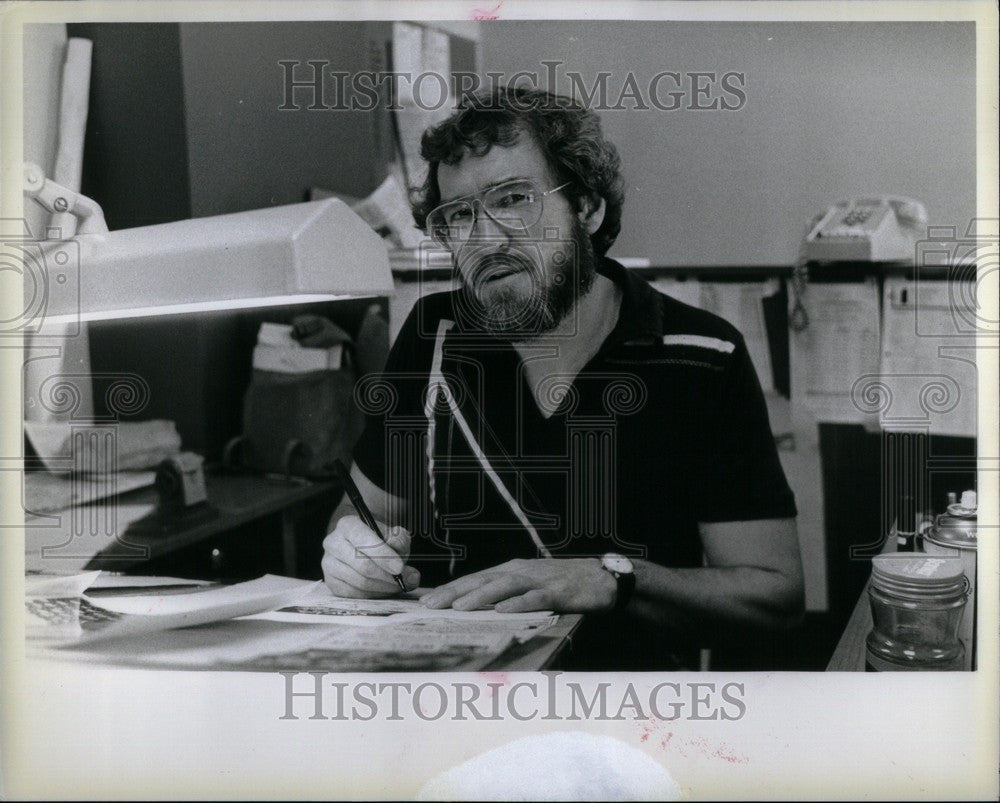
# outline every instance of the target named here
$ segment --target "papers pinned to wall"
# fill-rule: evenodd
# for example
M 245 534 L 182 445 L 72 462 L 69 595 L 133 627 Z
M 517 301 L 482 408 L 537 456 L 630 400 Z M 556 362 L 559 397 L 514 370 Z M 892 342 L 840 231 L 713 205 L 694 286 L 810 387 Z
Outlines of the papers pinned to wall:
M 978 322 L 974 305 L 975 291 L 971 282 L 941 281 L 915 282 L 903 279 L 886 279 L 883 291 L 883 326 L 879 374 L 859 391 L 885 428 L 931 432 L 935 434 L 975 437 L 977 433 L 977 377 L 975 339 Z
M 821 422 L 860 423 L 874 430 L 878 428 L 970 437 L 976 437 L 977 375 L 975 360 L 976 313 L 970 302 L 975 294 L 961 282 L 921 281 L 891 278 L 885 280 L 880 304 L 878 286 L 874 277 L 863 283 L 813 284 L 808 287 L 803 299 L 810 325 L 801 332 L 790 331 L 790 347 L 793 414 Z
M 880 318 L 877 286 L 873 278 L 861 283 L 810 284 L 802 299 L 810 324 L 802 331 L 790 331 L 791 393 L 794 417 L 798 420 L 838 423 L 866 423 L 877 427 L 877 417 L 857 399 L 856 384 L 879 373 Z
M 412 80 L 399 80 L 396 102 L 401 108 L 395 111 L 398 140 L 408 187 L 416 187 L 422 185 L 426 172 L 426 166 L 420 155 L 420 141 L 424 131 L 449 116 L 455 104 L 450 88 L 451 59 L 450 42 L 447 34 L 432 28 L 404 22 L 396 22 L 393 26 L 393 71 L 411 76 Z

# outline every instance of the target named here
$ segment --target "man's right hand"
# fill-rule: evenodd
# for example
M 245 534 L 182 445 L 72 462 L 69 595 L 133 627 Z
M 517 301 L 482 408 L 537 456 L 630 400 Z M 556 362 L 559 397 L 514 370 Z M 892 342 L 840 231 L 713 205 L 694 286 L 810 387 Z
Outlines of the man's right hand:
M 404 565 L 410 550 L 410 536 L 406 529 L 398 526 L 390 528 L 380 522 L 379 527 L 387 536 L 385 543 L 355 515 L 348 515 L 341 518 L 324 540 L 324 555 L 322 567 L 326 584 L 334 595 L 345 597 L 362 598 L 387 597 L 399 593 L 399 588 L 392 576 L 400 573 L 409 591 L 419 586 L 420 574 L 415 568 Z

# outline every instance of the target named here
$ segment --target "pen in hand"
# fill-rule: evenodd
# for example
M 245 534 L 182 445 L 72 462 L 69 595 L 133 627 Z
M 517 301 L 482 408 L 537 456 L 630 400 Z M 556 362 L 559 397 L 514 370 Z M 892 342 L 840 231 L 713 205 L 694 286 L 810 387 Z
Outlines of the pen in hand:
M 360 492 L 343 463 L 338 459 L 333 462 L 333 470 L 363 522 L 374 532 L 379 539 L 387 543 L 379 528 L 377 522 L 364 500 Z M 403 578 L 399 573 L 392 576 L 403 593 L 407 591 Z

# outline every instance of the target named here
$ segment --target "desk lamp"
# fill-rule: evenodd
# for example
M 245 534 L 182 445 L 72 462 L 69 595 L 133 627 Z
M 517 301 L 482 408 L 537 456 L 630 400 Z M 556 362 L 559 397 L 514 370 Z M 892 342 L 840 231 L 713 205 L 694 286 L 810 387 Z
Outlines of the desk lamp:
M 34 164 L 24 165 L 24 193 L 51 212 L 69 212 L 80 220 L 76 236 L 32 243 L 38 256 L 25 275 L 25 292 L 41 290 L 43 306 L 38 317 L 44 323 L 63 324 L 94 320 L 279 305 L 391 294 L 393 287 L 387 251 L 380 237 L 344 203 L 336 198 L 108 232 L 99 204 L 54 183 Z
M 109 232 L 99 203 L 50 181 L 36 164 L 24 164 L 23 193 L 52 213 L 67 213 L 78 219 L 77 233 L 69 238 L 50 228 L 45 238 L 17 244 L 23 258 L 24 297 L 28 314 L 24 332 L 34 335 L 70 333 L 84 322 L 92 321 L 275 306 L 389 295 L 393 290 L 388 254 L 382 239 L 343 202 L 336 198 Z

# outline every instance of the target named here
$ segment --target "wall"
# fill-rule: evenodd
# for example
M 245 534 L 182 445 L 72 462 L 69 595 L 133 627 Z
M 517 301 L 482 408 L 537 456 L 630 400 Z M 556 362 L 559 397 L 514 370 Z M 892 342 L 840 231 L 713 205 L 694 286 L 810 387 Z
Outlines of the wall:
M 198 217 L 303 201 L 310 187 L 321 187 L 363 198 L 385 177 L 385 166 L 391 153 L 389 113 L 381 108 L 375 111 L 308 110 L 309 96 L 300 91 L 296 98 L 299 110 L 282 110 L 286 76 L 279 60 L 303 61 L 304 70 L 293 75 L 303 81 L 311 76 L 308 60 L 327 60 L 329 71 L 354 71 L 377 68 L 384 63 L 384 42 L 390 31 L 389 23 L 272 23 L 209 24 L 180 24 L 186 130 L 190 161 L 192 215 Z M 336 98 L 324 96 L 324 101 L 331 106 Z
M 191 217 L 178 26 L 164 23 L 79 23 L 69 25 L 69 35 L 90 39 L 93 43 L 90 101 L 83 163 L 82 192 L 100 203 L 110 230 L 176 221 Z
M 659 71 L 745 72 L 747 101 L 739 111 L 657 110 L 609 110 L 602 113 L 605 131 L 622 152 L 627 182 L 626 225 L 611 255 L 646 257 L 661 265 L 741 265 L 794 263 L 805 219 L 843 197 L 867 193 L 911 195 L 927 204 L 932 224 L 964 226 L 973 215 L 975 199 L 974 145 L 974 32 L 972 24 L 808 23 L 534 22 L 484 22 L 481 35 L 484 71 L 529 71 L 545 76 L 542 60 L 561 59 L 559 90 L 569 91 L 565 71 L 578 69 L 589 86 L 599 71 L 609 71 L 614 103 L 630 70 L 644 89 Z

